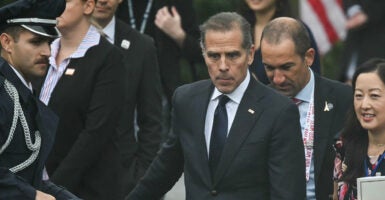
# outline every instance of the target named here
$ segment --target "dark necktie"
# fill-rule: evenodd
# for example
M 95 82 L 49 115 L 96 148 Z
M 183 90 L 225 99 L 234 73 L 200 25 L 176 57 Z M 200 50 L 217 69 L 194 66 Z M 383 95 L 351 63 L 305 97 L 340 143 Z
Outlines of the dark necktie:
M 210 144 L 209 159 L 209 163 L 212 176 L 213 175 L 214 175 L 216 169 L 219 162 L 224 145 L 226 140 L 227 134 L 228 124 L 228 120 L 226 108 L 226 104 L 230 99 L 225 95 L 221 95 L 219 98 L 219 102 L 216 108 L 214 115 L 213 125 L 212 130 Z

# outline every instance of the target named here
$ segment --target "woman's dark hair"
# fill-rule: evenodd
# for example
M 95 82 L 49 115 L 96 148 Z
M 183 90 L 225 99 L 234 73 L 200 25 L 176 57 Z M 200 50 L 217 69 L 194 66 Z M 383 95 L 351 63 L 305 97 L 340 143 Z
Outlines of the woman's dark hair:
M 244 17 L 251 25 L 252 31 L 253 34 L 254 30 L 254 26 L 256 23 L 256 18 L 254 12 L 249 7 L 246 2 L 246 0 L 238 0 L 238 13 Z M 276 10 L 274 15 L 272 19 L 271 20 L 276 18 L 279 17 L 292 17 L 292 15 L 290 7 L 289 0 L 275 0 L 275 4 Z
M 364 160 L 367 156 L 368 140 L 368 132 L 361 125 L 356 116 L 353 105 L 349 112 L 345 127 L 341 134 L 341 136 L 345 150 L 345 158 L 344 162 L 347 166 L 347 168 L 343 175 L 342 180 L 352 185 L 356 185 L 356 179 L 360 177 L 364 176 Z M 357 69 L 353 77 L 352 84 L 354 92 L 356 86 L 356 82 L 359 75 L 363 73 L 368 73 L 373 72 L 377 73 L 383 83 L 385 84 L 385 59 L 373 58 L 360 65 Z

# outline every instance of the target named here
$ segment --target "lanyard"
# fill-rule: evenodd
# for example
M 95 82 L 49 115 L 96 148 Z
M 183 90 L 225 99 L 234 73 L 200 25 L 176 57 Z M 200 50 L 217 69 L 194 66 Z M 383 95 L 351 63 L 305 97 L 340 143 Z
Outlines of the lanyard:
M 304 146 L 305 154 L 306 177 L 306 181 L 309 181 L 310 175 L 311 162 L 312 158 L 314 143 L 314 96 L 314 90 L 311 94 L 311 98 L 309 104 L 308 110 L 306 116 L 306 121 L 305 127 L 302 134 Z
M 153 2 L 153 0 L 148 0 L 147 5 L 145 11 L 143 15 L 143 17 L 140 29 L 140 33 L 144 33 L 145 27 L 146 27 L 149 15 Z M 129 15 L 130 19 L 130 23 L 132 28 L 136 29 L 136 22 L 133 9 L 132 0 L 128 0 Z
M 381 163 L 384 160 L 385 154 L 384 152 L 378 161 L 375 167 L 372 171 L 370 175 L 370 176 L 374 176 L 377 171 L 378 168 Z M 369 176 L 369 172 L 368 167 L 367 159 L 365 159 L 364 164 L 365 175 L 366 177 Z

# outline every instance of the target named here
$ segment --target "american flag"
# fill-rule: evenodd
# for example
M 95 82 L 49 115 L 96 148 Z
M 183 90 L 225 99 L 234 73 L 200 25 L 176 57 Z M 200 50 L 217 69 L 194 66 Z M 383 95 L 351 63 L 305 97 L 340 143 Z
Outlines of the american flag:
M 321 55 L 327 53 L 336 42 L 344 39 L 346 35 L 345 24 L 346 18 L 343 11 L 342 6 L 342 0 L 300 0 L 299 7 L 300 5 L 300 14 L 301 20 L 305 22 L 309 26 L 313 33 L 319 49 Z

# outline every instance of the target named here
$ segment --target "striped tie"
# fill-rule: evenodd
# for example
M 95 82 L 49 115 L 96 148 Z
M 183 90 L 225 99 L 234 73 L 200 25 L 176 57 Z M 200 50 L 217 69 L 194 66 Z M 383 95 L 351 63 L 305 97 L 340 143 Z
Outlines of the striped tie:
M 291 98 L 291 99 L 293 102 L 294 103 L 298 106 L 303 102 L 302 100 L 295 98 Z

